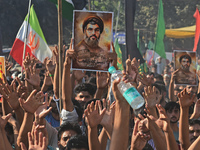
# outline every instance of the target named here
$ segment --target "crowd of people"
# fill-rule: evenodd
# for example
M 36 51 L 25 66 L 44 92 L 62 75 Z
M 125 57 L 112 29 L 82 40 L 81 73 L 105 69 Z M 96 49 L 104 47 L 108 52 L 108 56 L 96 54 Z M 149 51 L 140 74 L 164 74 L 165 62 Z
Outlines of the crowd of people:
M 0 81 L 1 104 L 0 107 L 0 150 L 48 150 L 141 150 L 196 150 L 200 148 L 200 102 L 199 98 L 200 87 L 187 85 L 185 86 L 173 84 L 178 73 L 173 67 L 173 61 L 164 66 L 159 58 L 158 62 L 152 62 L 151 66 L 148 66 L 148 73 L 143 73 L 139 71 L 140 65 L 140 61 L 135 58 L 126 60 L 126 64 L 122 79 L 117 79 L 111 82 L 110 74 L 106 72 L 96 72 L 77 70 L 71 70 L 71 65 L 72 59 L 76 57 L 76 53 L 72 48 L 71 44 L 64 57 L 62 80 L 62 96 L 59 100 L 59 64 L 58 48 L 53 49 L 53 58 L 46 58 L 44 62 L 40 62 L 35 58 L 27 55 L 23 63 L 24 72 L 21 75 L 20 71 L 13 67 L 11 62 L 6 61 L 6 73 Z M 145 100 L 145 105 L 136 110 L 133 110 L 118 89 L 119 82 L 129 82 L 135 87 Z M 117 55 L 112 45 L 113 52 L 109 52 L 108 57 L 109 63 L 117 69 Z

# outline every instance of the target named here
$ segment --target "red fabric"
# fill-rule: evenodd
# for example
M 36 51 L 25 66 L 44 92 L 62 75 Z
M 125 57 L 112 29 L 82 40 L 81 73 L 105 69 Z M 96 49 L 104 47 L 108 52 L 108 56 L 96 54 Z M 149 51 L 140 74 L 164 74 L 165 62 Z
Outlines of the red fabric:
M 20 64 L 22 66 L 23 51 L 24 47 L 24 42 L 19 39 L 16 38 L 15 40 L 12 48 L 10 54 L 16 62 Z M 26 44 L 26 49 L 25 58 L 29 52 L 30 57 L 31 56 L 33 56 L 32 52 L 31 54 L 31 50 Z
M 199 41 L 200 31 L 200 16 L 199 11 L 196 7 L 196 11 L 194 15 L 193 15 L 195 19 L 196 17 L 196 25 L 195 38 L 193 51 L 195 52 L 197 50 L 197 46 Z

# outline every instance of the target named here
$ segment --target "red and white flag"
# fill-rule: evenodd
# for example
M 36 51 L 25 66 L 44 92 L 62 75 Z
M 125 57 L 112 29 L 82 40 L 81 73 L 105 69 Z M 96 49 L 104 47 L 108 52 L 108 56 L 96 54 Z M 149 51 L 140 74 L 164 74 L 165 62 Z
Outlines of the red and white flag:
M 24 47 L 24 43 L 26 35 L 27 23 L 28 25 L 28 30 L 25 56 L 26 56 L 28 52 L 30 55 L 35 57 L 42 62 L 43 62 L 46 57 L 52 58 L 52 52 L 48 46 L 42 31 L 40 25 L 33 7 L 33 5 L 32 5 L 30 10 L 29 25 L 27 21 L 28 19 L 28 14 L 26 17 L 22 25 L 19 30 L 15 40 L 12 48 L 10 54 L 13 58 L 18 63 L 22 66 L 23 53 Z

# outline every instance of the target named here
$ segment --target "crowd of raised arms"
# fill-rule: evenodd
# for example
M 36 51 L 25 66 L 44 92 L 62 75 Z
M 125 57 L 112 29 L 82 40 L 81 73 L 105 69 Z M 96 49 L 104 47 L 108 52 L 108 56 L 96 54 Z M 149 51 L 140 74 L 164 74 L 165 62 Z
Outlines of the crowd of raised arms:
M 62 97 L 59 101 L 59 66 L 58 47 L 53 50 L 53 58 L 48 58 L 42 63 L 33 57 L 27 55 L 23 62 L 24 71 L 22 75 L 7 59 L 6 64 L 6 73 L 0 81 L 0 92 L 1 96 L 0 111 L 0 150 L 81 150 L 183 150 L 200 150 L 200 101 L 198 97 L 200 90 L 200 86 L 181 86 L 174 83 L 175 79 L 178 75 L 173 66 L 173 62 L 163 65 L 159 58 L 157 62 L 152 61 L 146 74 L 139 71 L 140 61 L 135 58 L 126 60 L 123 73 L 123 78 L 114 80 L 111 84 L 110 74 L 106 72 L 100 72 L 76 70 L 71 70 L 71 60 L 77 56 L 72 47 L 71 43 L 63 58 L 62 83 Z M 133 110 L 119 91 L 118 86 L 120 80 L 131 83 L 145 99 L 145 105 L 136 110 Z M 111 66 L 117 67 L 117 55 L 112 44 L 113 52 L 109 52 L 108 56 Z M 41 69 L 37 67 L 41 65 Z M 197 72 L 197 78 L 199 77 Z

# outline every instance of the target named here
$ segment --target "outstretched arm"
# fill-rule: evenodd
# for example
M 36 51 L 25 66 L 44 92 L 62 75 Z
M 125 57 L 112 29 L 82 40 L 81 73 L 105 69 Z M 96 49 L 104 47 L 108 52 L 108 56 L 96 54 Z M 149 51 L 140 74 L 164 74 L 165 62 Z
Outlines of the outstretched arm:
M 70 45 L 70 46 L 66 53 L 66 56 L 65 61 L 63 66 L 64 68 L 63 73 L 62 90 L 62 95 L 63 105 L 63 109 L 67 110 L 68 111 L 72 112 L 74 108 L 71 98 L 72 90 L 70 76 L 70 70 L 72 57 L 73 59 L 75 55 L 73 48 L 72 50 L 72 39 Z
M 129 128 L 129 120 L 130 114 L 129 116 L 130 111 L 130 107 L 126 100 L 125 99 L 119 91 L 117 85 L 119 84 L 120 80 L 119 78 L 119 80 L 115 80 L 113 83 L 113 90 L 112 88 L 116 101 L 115 108 L 115 112 L 114 123 L 112 137 L 111 139 L 110 150 L 123 150 L 127 149 L 128 144 Z
M 189 95 L 186 91 L 186 87 L 183 91 L 178 94 L 179 101 L 180 107 L 180 111 L 179 128 L 179 139 L 182 150 L 184 150 L 188 149 L 190 145 L 189 136 L 189 119 L 188 121 L 189 113 L 189 108 L 192 103 L 193 103 L 195 95 L 194 94 L 191 99 L 190 92 Z

